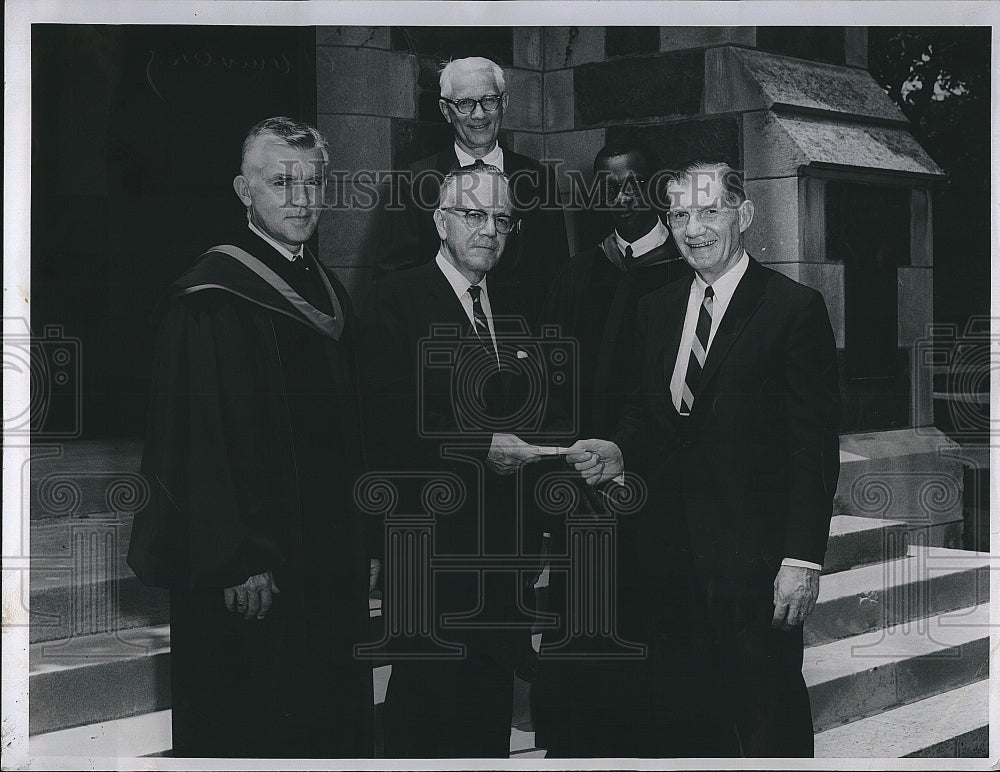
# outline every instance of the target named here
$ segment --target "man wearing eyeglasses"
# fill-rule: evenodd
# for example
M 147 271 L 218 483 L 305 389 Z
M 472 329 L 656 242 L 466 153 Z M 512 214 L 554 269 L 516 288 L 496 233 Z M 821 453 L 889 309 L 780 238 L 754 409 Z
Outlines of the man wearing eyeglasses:
M 814 745 L 809 696 L 802 676 L 803 624 L 816 605 L 839 470 L 838 428 L 840 405 L 835 341 L 823 295 L 757 262 L 745 251 L 744 235 L 756 214 L 740 174 L 724 163 L 691 162 L 667 184 L 672 237 L 695 275 L 648 294 L 640 303 L 636 328 L 636 360 L 641 366 L 632 397 L 610 440 L 579 441 L 567 458 L 590 484 L 598 484 L 625 472 L 641 476 L 649 486 L 650 500 L 639 557 L 648 577 L 650 661 L 648 703 L 669 713 L 673 682 L 661 676 L 672 672 L 670 657 L 656 659 L 657 650 L 669 653 L 679 631 L 701 626 L 716 635 L 721 649 L 719 669 L 725 688 L 717 691 L 717 715 L 733 718 L 711 745 L 719 752 L 737 738 L 741 754 L 750 757 L 812 757 Z
M 566 228 L 554 170 L 501 145 L 498 139 L 509 100 L 504 72 L 495 62 L 478 56 L 450 61 L 441 71 L 439 109 L 453 130 L 454 142 L 436 154 L 417 161 L 399 178 L 392 198 L 400 203 L 403 211 L 388 215 L 377 237 L 389 240 L 376 248 L 379 274 L 432 261 L 437 252 L 439 241 L 432 215 L 438 202 L 440 182 L 445 173 L 481 160 L 509 175 L 515 227 L 507 236 L 503 257 L 491 274 L 492 294 L 517 299 L 532 326 L 539 321 L 543 303 L 553 279 L 569 259 Z
M 518 571 L 483 566 L 483 556 L 518 555 L 517 469 L 541 458 L 536 448 L 515 436 L 522 427 L 516 413 L 532 390 L 522 363 L 536 351 L 526 351 L 505 333 L 502 317 L 520 314 L 521 308 L 494 290 L 493 275 L 515 223 L 508 179 L 499 169 L 479 163 L 446 175 L 432 220 L 439 241 L 436 257 L 424 265 L 386 275 L 373 289 L 364 312 L 363 378 L 368 467 L 382 471 L 400 490 L 396 511 L 425 516 L 433 529 L 431 560 L 447 556 L 453 561 L 452 570 L 436 573 L 426 592 L 408 585 L 406 597 L 386 591 L 386 618 L 420 617 L 420 609 L 430 609 L 430 625 L 437 640 L 463 646 L 459 656 L 444 659 L 392 658 L 420 636 L 400 634 L 387 645 L 393 668 L 384 705 L 385 756 L 395 758 L 508 757 L 516 658 L 530 643 L 530 618 L 517 617 Z M 457 481 L 458 509 L 438 516 L 420 492 L 424 480 L 447 486 Z M 386 559 L 386 586 L 391 589 L 401 567 Z M 466 623 L 444 620 L 447 615 L 470 617 Z

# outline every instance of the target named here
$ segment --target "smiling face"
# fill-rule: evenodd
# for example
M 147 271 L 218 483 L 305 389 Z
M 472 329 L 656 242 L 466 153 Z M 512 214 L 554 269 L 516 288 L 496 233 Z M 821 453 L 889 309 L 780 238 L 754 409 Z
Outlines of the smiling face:
M 234 179 L 234 188 L 239 198 L 248 208 L 250 220 L 255 226 L 281 244 L 293 251 L 311 238 L 316 229 L 322 208 L 324 176 L 324 153 L 319 147 L 307 149 L 290 146 L 272 136 L 261 135 L 249 150 L 244 160 L 243 173 Z
M 688 175 L 668 182 L 667 191 L 671 201 L 668 216 L 668 223 L 673 237 L 683 257 L 707 284 L 711 284 L 734 266 L 743 252 L 743 235 L 752 221 L 754 210 L 753 204 L 748 200 L 741 201 L 723 185 L 723 177 L 729 170 L 722 166 L 708 166 L 692 170 Z
M 500 104 L 494 111 L 486 111 L 478 103 L 471 113 L 466 115 L 459 113 L 455 106 L 443 100 L 439 100 L 439 106 L 445 118 L 451 125 L 455 134 L 455 139 L 460 147 L 475 158 L 481 158 L 495 147 L 509 97 L 505 93 Z M 448 99 L 455 101 L 466 98 L 478 100 L 487 95 L 498 95 L 502 92 L 491 71 L 487 69 L 477 69 L 470 71 L 462 71 L 455 74 L 452 81 L 452 93 L 447 95 Z
M 508 235 L 497 232 L 493 216 L 488 217 L 481 226 L 474 227 L 459 208 L 478 210 L 494 215 L 512 215 L 512 208 L 506 179 L 496 174 L 475 172 L 460 175 L 454 184 L 444 189 L 440 208 L 434 212 L 434 218 L 445 258 L 472 284 L 478 284 L 487 272 L 493 269 L 499 261 Z
M 649 205 L 648 184 L 653 172 L 638 153 L 627 153 L 599 159 L 595 165 L 595 173 L 606 187 L 612 216 L 617 233 L 628 242 L 634 242 L 646 234 L 656 225 L 657 215 Z

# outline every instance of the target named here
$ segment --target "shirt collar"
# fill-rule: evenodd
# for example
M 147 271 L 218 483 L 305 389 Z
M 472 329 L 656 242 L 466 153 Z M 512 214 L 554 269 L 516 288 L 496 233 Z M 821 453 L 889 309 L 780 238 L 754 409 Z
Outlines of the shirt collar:
M 454 265 L 449 262 L 440 249 L 439 249 L 436 259 L 436 263 L 448 281 L 457 297 L 461 301 L 463 297 L 468 296 L 468 290 L 470 286 L 470 282 L 462 275 Z M 487 294 L 486 276 L 478 284 L 482 289 L 483 294 Z
M 749 257 L 744 249 L 741 256 L 731 268 L 711 285 L 714 292 L 713 307 L 724 310 L 727 306 L 749 265 Z M 695 272 L 692 289 L 697 288 L 698 294 L 704 294 L 705 288 L 709 285 Z
M 298 248 L 295 252 L 290 251 L 286 246 L 281 244 L 255 226 L 253 222 L 248 219 L 248 226 L 250 230 L 264 240 L 274 248 L 282 255 L 291 262 L 302 256 L 304 245 L 300 244 Z
M 632 246 L 633 252 L 633 258 L 637 258 L 664 244 L 669 236 L 669 230 L 657 216 L 656 224 L 649 231 L 634 242 L 629 242 L 624 239 L 615 231 L 614 235 L 616 244 L 624 256 L 627 246 Z
M 504 170 L 503 165 L 504 158 L 502 150 L 498 142 L 494 148 L 481 159 L 483 163 L 494 166 L 502 171 Z M 473 164 L 478 160 L 469 154 L 455 142 L 454 149 L 460 167 L 468 166 Z

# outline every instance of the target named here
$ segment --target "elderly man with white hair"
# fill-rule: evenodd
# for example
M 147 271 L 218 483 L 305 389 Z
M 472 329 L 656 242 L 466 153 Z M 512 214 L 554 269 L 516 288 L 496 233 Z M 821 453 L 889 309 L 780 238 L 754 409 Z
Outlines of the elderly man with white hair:
M 388 620 L 386 652 L 393 664 L 382 715 L 386 758 L 507 758 L 510 740 L 514 676 L 520 655 L 530 648 L 531 619 L 517 608 L 522 576 L 516 558 L 524 525 L 515 506 L 519 484 L 518 469 L 542 459 L 538 449 L 517 436 L 534 428 L 521 409 L 531 391 L 530 371 L 519 365 L 532 355 L 504 321 L 521 310 L 496 294 L 493 276 L 514 226 L 508 178 L 498 168 L 481 163 L 446 175 L 432 220 L 438 237 L 437 255 L 425 264 L 382 277 L 365 306 L 361 360 L 366 452 L 371 467 L 398 486 L 398 497 L 389 516 L 420 523 L 434 558 L 449 562 L 427 583 L 410 581 L 412 563 L 398 552 L 400 532 L 387 538 L 385 613 Z M 454 490 L 451 505 L 427 495 L 434 490 Z
M 399 175 L 394 197 L 403 206 L 376 235 L 388 240 L 375 250 L 378 274 L 423 264 L 433 260 L 440 244 L 432 215 L 437 204 L 441 179 L 449 172 L 480 160 L 503 171 L 510 179 L 515 226 L 508 238 L 503 258 L 490 276 L 495 293 L 523 305 L 530 325 L 539 322 L 543 302 L 553 279 L 570 259 L 566 231 L 554 170 L 505 146 L 498 139 L 510 98 L 503 69 L 492 60 L 477 56 L 450 61 L 441 71 L 439 109 L 453 130 L 453 142 L 438 153 L 412 163 L 407 173 Z

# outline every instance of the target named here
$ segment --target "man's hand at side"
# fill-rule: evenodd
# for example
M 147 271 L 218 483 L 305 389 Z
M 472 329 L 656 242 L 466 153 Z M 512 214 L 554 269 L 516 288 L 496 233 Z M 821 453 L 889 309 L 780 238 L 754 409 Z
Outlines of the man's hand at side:
M 513 434 L 494 433 L 487 458 L 487 465 L 500 475 L 506 475 L 513 474 L 523 464 L 536 462 L 541 458 L 534 445 L 525 442 Z
M 775 609 L 772 621 L 772 627 L 787 631 L 803 623 L 815 606 L 819 591 L 820 571 L 815 569 L 796 566 L 781 565 L 774 582 L 774 594 L 773 598 Z
M 590 439 L 578 441 L 567 450 L 566 461 L 578 471 L 588 485 L 597 485 L 620 477 L 624 471 L 624 467 L 622 453 L 616 444 L 610 441 L 597 439 Z
M 240 585 L 224 589 L 224 599 L 226 607 L 229 611 L 243 614 L 245 619 L 255 617 L 259 620 L 264 619 L 271 607 L 273 600 L 273 594 L 279 592 L 270 571 L 250 577 Z

